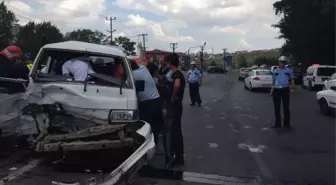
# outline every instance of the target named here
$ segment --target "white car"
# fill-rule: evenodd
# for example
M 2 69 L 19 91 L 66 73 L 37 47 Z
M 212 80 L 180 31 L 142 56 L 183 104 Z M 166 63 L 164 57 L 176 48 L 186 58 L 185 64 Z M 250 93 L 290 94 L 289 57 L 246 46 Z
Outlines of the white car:
M 271 88 L 272 86 L 272 74 L 270 70 L 266 70 L 258 69 L 256 70 L 252 70 L 245 79 L 245 88 L 246 88 L 252 91 L 253 89 L 260 88 Z
M 271 66 L 270 72 L 271 71 L 273 73 L 275 69 L 279 68 L 277 67 L 279 66 Z
M 327 115 L 329 114 L 336 109 L 336 86 L 331 86 L 330 89 L 319 91 L 316 96 L 317 100 L 319 104 L 320 110 L 321 113 Z
M 334 73 L 329 79 L 324 82 L 324 85 L 323 90 L 331 89 L 329 88 L 332 86 L 336 86 L 336 73 Z

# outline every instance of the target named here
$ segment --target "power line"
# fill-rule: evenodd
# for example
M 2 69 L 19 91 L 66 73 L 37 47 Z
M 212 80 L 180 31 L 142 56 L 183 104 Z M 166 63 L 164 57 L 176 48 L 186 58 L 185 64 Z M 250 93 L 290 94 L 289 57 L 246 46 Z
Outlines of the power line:
M 116 17 L 105 17 L 107 18 L 105 19 L 110 21 L 110 32 L 109 30 L 111 40 L 110 42 L 112 46 L 113 43 L 113 32 L 117 31 L 116 30 L 116 29 L 113 30 L 112 24 L 113 20 L 116 20 Z
M 179 43 L 170 43 L 170 47 L 173 49 L 173 53 L 175 53 L 175 49 L 177 48 L 177 44 Z

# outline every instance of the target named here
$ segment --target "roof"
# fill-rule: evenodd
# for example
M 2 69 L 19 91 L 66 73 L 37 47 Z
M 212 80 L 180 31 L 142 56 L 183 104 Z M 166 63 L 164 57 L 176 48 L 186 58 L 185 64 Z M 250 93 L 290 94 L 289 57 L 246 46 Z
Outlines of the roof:
M 43 48 L 46 49 L 58 49 L 71 50 L 76 51 L 97 53 L 102 54 L 113 55 L 117 56 L 126 57 L 126 55 L 120 47 L 116 46 L 104 45 L 89 43 L 77 41 L 66 41 L 64 42 L 54 43 L 45 45 Z

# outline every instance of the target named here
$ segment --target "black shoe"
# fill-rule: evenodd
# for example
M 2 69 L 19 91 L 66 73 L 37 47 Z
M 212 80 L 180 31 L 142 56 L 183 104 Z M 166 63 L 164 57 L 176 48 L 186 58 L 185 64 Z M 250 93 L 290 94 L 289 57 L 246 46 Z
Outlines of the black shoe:
M 198 107 L 202 107 L 202 106 L 201 102 L 199 105 L 198 103 Z
M 195 104 L 191 103 L 190 106 L 195 106 Z
M 276 128 L 274 129 L 278 128 L 281 128 L 281 126 L 277 125 L 275 125 L 270 128 Z

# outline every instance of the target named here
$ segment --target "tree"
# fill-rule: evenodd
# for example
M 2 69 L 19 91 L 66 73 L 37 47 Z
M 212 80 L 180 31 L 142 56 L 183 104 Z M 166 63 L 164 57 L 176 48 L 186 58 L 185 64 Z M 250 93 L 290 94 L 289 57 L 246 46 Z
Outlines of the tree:
M 103 43 L 106 37 L 102 32 L 97 31 L 93 31 L 89 29 L 78 29 L 71 32 L 66 33 L 65 38 L 65 40 L 73 40 L 86 42 L 90 43 L 101 44 Z
M 13 32 L 12 31 L 13 25 L 17 23 L 18 21 L 15 15 L 12 11 L 8 10 L 5 4 L 3 0 L 0 4 L 0 50 L 1 50 L 6 47 L 13 42 L 14 38 Z
M 282 17 L 280 21 L 274 26 L 280 29 L 281 36 L 278 36 L 286 41 L 282 48 L 282 54 L 292 55 L 294 60 L 302 64 L 306 67 L 315 62 L 322 64 L 335 64 L 335 0 L 323 0 L 325 1 L 317 0 L 279 0 L 273 4 L 276 15 L 281 15 Z
M 35 57 L 42 46 L 46 44 L 52 43 L 59 42 L 63 40 L 63 36 L 59 29 L 54 25 L 53 25 L 49 22 L 36 23 L 32 22 L 28 22 L 27 24 L 21 27 L 19 32 L 17 36 L 17 43 L 21 48 L 24 52 L 28 52 L 32 58 L 36 58 Z
M 254 64 L 259 66 L 264 64 L 267 65 L 271 66 L 272 65 L 276 65 L 278 63 L 277 58 L 273 57 L 266 57 L 262 56 L 264 57 L 258 57 L 254 60 Z
M 248 63 L 247 65 L 247 61 L 244 55 L 239 55 L 237 59 L 238 66 L 241 67 L 247 67 Z
M 128 55 L 133 55 L 137 54 L 135 52 L 135 46 L 136 42 L 134 42 L 130 41 L 130 39 L 126 37 L 118 36 L 120 37 L 115 38 L 115 40 L 116 44 L 117 44 L 123 47 Z

